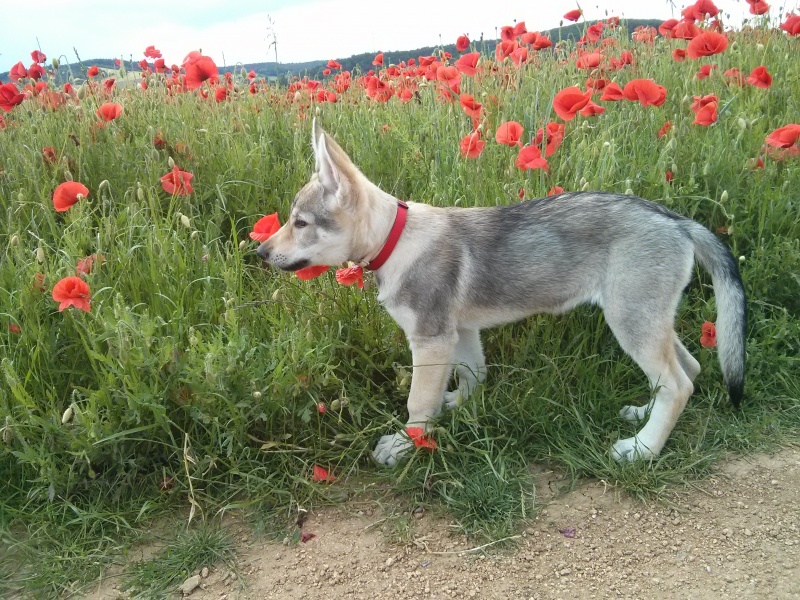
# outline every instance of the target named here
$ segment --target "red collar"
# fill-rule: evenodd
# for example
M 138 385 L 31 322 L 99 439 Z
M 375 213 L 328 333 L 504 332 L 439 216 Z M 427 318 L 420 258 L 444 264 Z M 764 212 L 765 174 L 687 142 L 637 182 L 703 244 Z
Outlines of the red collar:
M 386 262 L 392 253 L 401 235 L 406 223 L 408 206 L 405 202 L 398 200 L 398 206 L 394 223 L 387 239 L 382 248 L 376 257 L 365 266 L 370 270 L 377 270 Z

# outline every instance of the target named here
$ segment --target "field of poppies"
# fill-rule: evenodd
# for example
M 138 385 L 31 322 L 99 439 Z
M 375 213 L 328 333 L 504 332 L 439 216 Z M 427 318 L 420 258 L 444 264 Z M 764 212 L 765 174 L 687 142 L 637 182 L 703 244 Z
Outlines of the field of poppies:
M 121 63 L 116 78 L 85 64 L 74 81 L 56 83 L 46 56 L 37 50 L 0 85 L 0 321 L 0 570 L 0 589 L 26 586 L 57 595 L 98 570 L 168 510 L 196 523 L 238 508 L 278 517 L 276 528 L 290 528 L 299 505 L 347 497 L 368 482 L 383 478 L 418 501 L 443 503 L 473 535 L 498 537 L 535 509 L 527 466 L 545 461 L 577 475 L 599 476 L 635 494 L 648 494 L 702 476 L 721 454 L 746 452 L 795 439 L 800 431 L 800 74 L 800 14 L 772 14 L 765 2 L 751 2 L 752 22 L 742 30 L 727 29 L 710 0 L 699 0 L 676 19 L 630 32 L 614 17 L 593 22 L 573 10 L 564 17 L 585 24 L 579 41 L 542 35 L 521 21 L 503 28 L 496 46 L 458 38 L 456 57 L 443 51 L 387 65 L 379 53 L 369 73 L 346 72 L 332 59 L 320 80 L 301 78 L 283 87 L 239 70 L 221 73 L 213 58 L 194 51 L 174 65 L 149 46 L 140 64 Z M 305 271 L 295 275 L 262 268 L 253 250 L 287 216 L 289 203 L 312 169 L 310 119 L 316 116 L 372 181 L 402 199 L 457 206 L 508 204 L 565 190 L 602 190 L 642 195 L 701 222 L 717 233 L 738 257 L 749 300 L 746 401 L 740 412 L 729 408 L 715 356 L 713 292 L 703 272 L 690 284 L 675 327 L 703 367 L 694 396 L 660 458 L 649 464 L 617 465 L 607 453 L 612 441 L 632 435 L 635 425 L 616 418 L 619 408 L 647 397 L 646 379 L 620 350 L 596 309 L 586 307 L 560 318 L 542 316 L 483 334 L 491 374 L 473 401 L 447 414 L 407 463 L 389 473 L 372 466 L 368 452 L 381 435 L 402 426 L 411 368 L 403 334 L 376 302 L 375 286 L 351 272 Z

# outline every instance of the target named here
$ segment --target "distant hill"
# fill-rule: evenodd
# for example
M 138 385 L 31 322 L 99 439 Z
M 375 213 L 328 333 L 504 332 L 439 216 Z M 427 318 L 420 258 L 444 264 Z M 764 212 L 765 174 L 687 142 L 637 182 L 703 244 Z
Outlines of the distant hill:
M 239 70 L 243 68 L 247 71 L 253 70 L 260 77 L 285 81 L 294 76 L 308 76 L 312 78 L 321 78 L 327 59 L 296 63 L 261 62 L 257 63 L 237 63 L 233 65 L 219 66 L 220 72 Z M 62 64 L 57 75 L 57 84 L 68 81 L 72 78 L 83 79 L 86 68 L 93 65 L 107 71 L 116 73 L 119 69 L 114 59 L 91 59 L 69 64 Z M 420 56 L 429 56 L 439 49 L 449 52 L 455 57 L 459 56 L 454 43 L 441 46 L 431 46 L 401 51 L 383 51 L 385 65 L 395 64 Z M 336 58 L 343 70 L 365 72 L 374 68 L 372 62 L 376 52 L 357 54 L 347 58 Z M 585 24 L 572 24 L 560 28 L 556 28 L 541 32 L 552 39 L 554 44 L 562 40 L 577 40 L 582 34 Z M 620 21 L 620 29 L 631 32 L 640 26 L 658 27 L 663 20 L 642 20 L 632 19 Z M 493 54 L 499 40 L 480 40 L 472 40 L 477 50 L 487 54 Z M 123 64 L 129 73 L 140 71 L 138 62 L 125 60 Z M 0 81 L 9 82 L 8 72 L 0 74 Z

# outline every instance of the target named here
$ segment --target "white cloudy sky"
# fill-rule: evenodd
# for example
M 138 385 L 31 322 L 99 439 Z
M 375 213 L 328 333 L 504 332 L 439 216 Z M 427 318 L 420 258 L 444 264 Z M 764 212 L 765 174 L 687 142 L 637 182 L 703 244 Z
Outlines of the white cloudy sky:
M 347 57 L 357 53 L 411 49 L 453 41 L 464 32 L 474 39 L 496 37 L 496 28 L 524 20 L 529 30 L 556 28 L 563 14 L 579 5 L 573 0 L 398 0 L 187 0 L 37 0 L 31 4 L 14 0 L 0 0 L 0 73 L 19 61 L 30 65 L 30 51 L 38 47 L 50 58 L 61 56 L 75 63 L 75 48 L 82 59 L 120 57 L 140 60 L 145 47 L 152 44 L 161 50 L 168 63 L 180 62 L 188 51 L 199 48 L 221 65 L 275 60 L 271 29 L 277 38 L 278 61 L 290 62 Z M 665 19 L 675 16 L 689 0 L 595 0 L 590 4 L 580 2 L 588 20 L 612 16 Z M 745 0 L 715 0 L 717 6 L 731 17 L 726 21 L 740 23 L 747 11 Z M 786 10 L 799 6 L 796 0 L 777 0 L 772 7 L 773 18 L 782 17 Z

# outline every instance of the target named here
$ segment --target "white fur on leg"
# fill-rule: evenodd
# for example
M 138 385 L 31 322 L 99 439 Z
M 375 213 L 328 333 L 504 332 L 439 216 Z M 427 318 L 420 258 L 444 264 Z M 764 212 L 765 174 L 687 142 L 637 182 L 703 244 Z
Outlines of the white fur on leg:
M 625 405 L 619 412 L 619 416 L 628 421 L 640 421 L 645 419 L 648 413 L 652 408 L 653 403 L 652 401 L 647 404 L 641 406 Z
M 378 462 L 387 466 L 394 467 L 412 447 L 413 443 L 405 433 L 395 433 L 387 435 L 381 437 L 376 446 L 372 454 L 373 458 Z
M 456 363 L 454 375 L 458 385 L 456 390 L 444 392 L 444 403 L 447 408 L 454 409 L 470 396 L 479 383 L 483 382 L 486 377 L 486 366 L 481 344 L 479 331 L 475 329 L 458 329 L 458 340 L 455 350 L 454 362 Z

